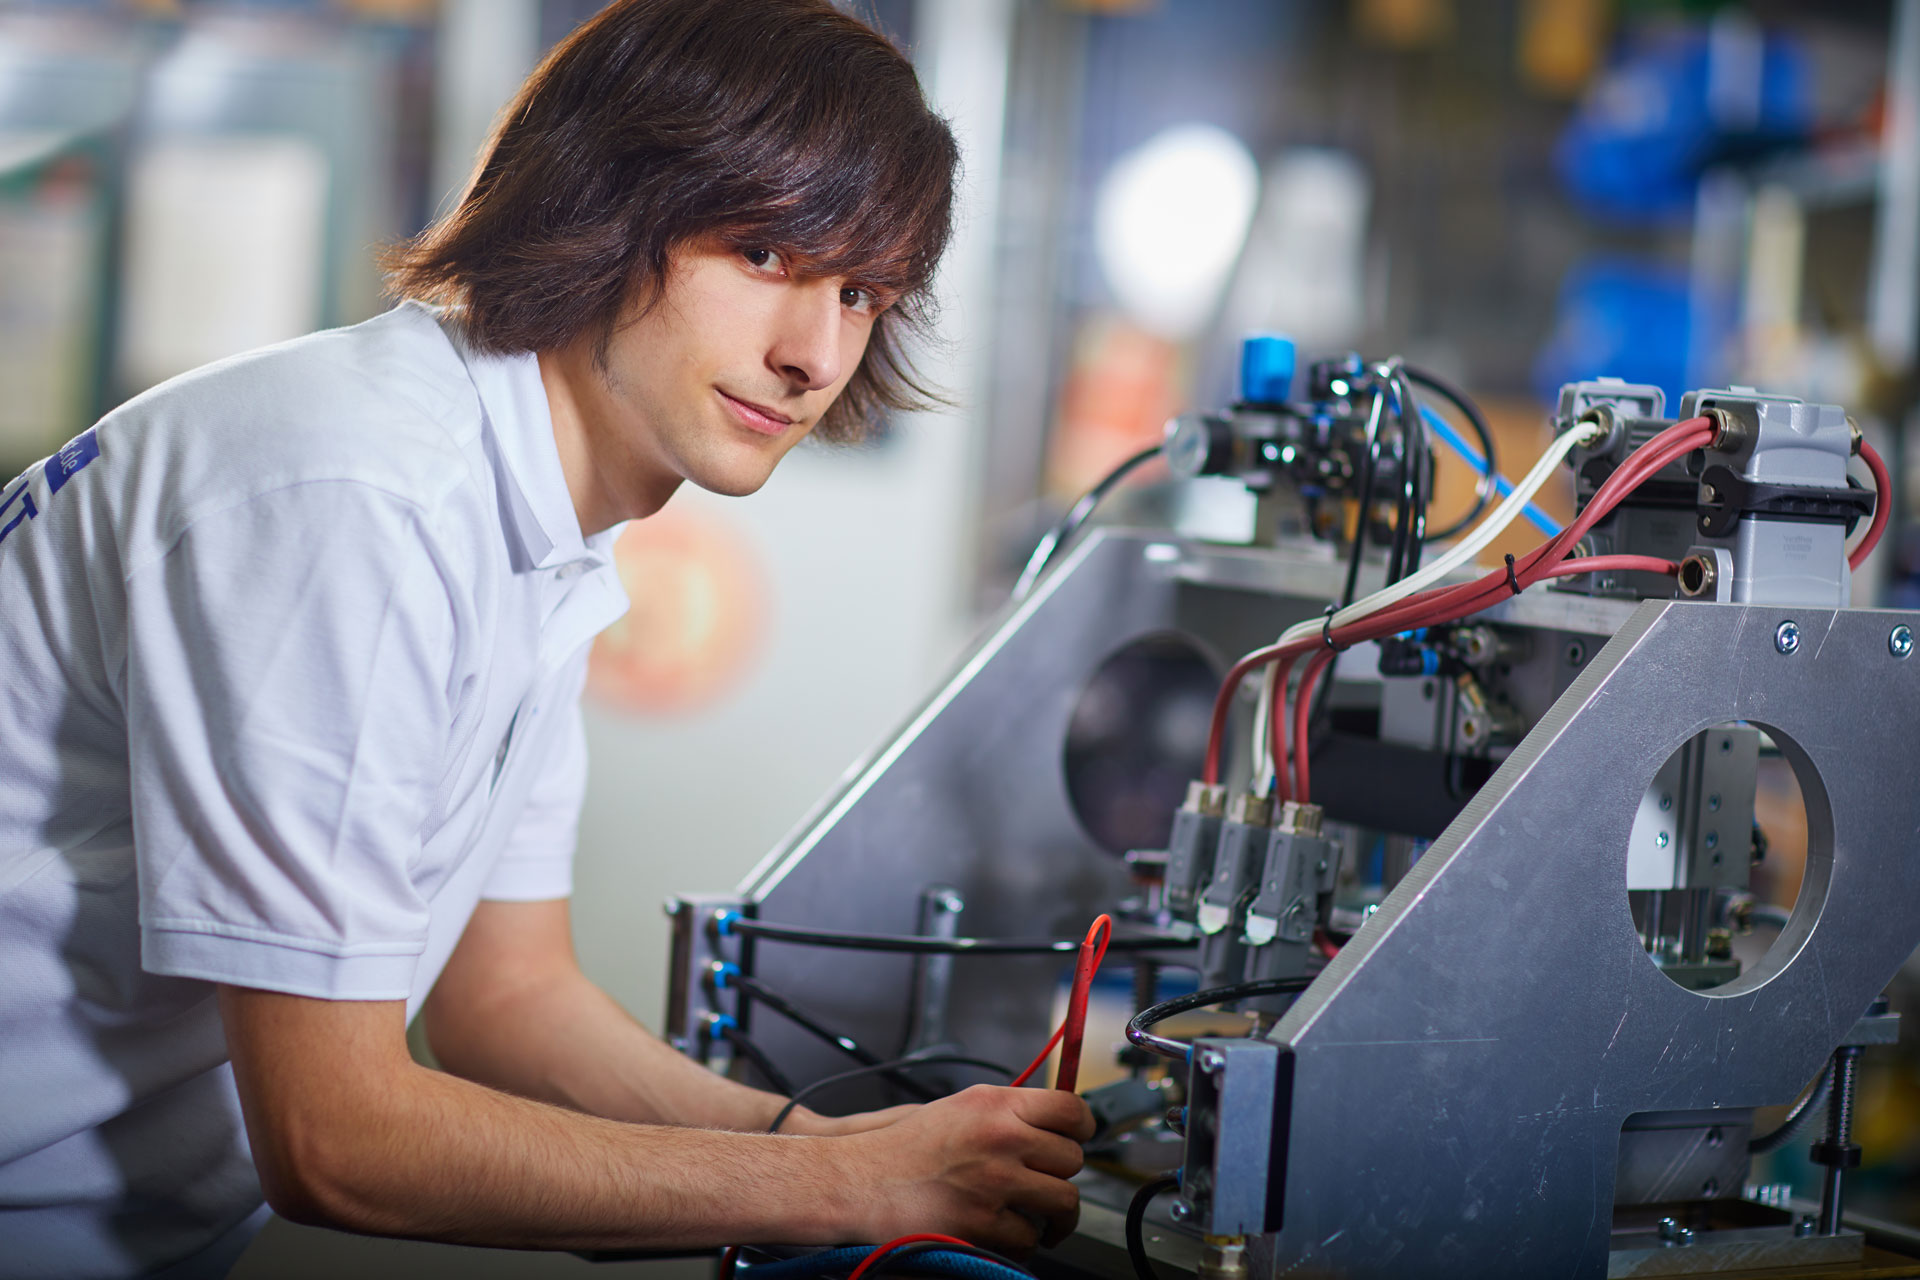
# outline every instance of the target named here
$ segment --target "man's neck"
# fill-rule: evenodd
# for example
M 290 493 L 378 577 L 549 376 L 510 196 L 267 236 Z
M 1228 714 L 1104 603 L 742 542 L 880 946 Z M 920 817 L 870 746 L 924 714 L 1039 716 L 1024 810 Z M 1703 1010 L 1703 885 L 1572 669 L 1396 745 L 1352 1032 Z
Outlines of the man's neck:
M 661 467 L 658 475 L 629 474 L 629 468 L 604 466 L 594 442 L 617 439 L 616 433 L 606 428 L 613 408 L 606 381 L 595 365 L 590 343 L 577 342 L 567 347 L 538 354 L 538 365 L 547 400 L 561 466 L 583 536 L 591 536 L 625 520 L 648 517 L 661 508 L 677 489 L 682 478 Z M 657 469 L 636 467 L 631 472 L 649 472 Z

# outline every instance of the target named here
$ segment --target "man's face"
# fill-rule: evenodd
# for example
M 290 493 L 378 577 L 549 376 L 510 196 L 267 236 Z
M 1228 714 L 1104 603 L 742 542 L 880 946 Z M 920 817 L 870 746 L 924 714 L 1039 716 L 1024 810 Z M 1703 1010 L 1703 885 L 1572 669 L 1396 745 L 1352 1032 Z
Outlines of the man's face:
M 862 360 L 881 301 L 871 290 L 840 277 L 813 276 L 772 249 L 733 249 L 714 240 L 676 250 L 662 292 L 651 308 L 634 307 L 613 330 L 594 387 L 577 386 L 585 447 L 608 504 L 623 518 L 650 513 L 682 478 L 716 493 L 738 496 L 757 491 L 786 452 L 807 435 L 837 398 Z

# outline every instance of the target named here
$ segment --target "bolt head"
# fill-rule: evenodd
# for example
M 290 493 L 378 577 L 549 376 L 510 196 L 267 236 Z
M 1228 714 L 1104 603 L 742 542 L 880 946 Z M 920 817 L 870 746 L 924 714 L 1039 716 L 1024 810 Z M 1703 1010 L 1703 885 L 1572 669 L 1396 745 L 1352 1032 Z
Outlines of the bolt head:
M 1169 1217 L 1176 1222 L 1186 1222 L 1192 1218 L 1193 1212 L 1191 1205 L 1184 1199 L 1177 1198 L 1170 1203 L 1169 1210 Z
M 1662 795 L 1658 805 L 1662 812 L 1670 810 L 1672 806 L 1672 799 L 1671 795 Z
M 1774 641 L 1776 649 L 1781 655 L 1790 655 L 1797 651 L 1801 638 L 1800 629 L 1795 621 L 1789 620 L 1781 622 L 1776 630 Z
M 1225 1065 L 1224 1056 L 1217 1050 L 1209 1049 L 1201 1052 L 1197 1058 L 1198 1064 L 1203 1071 L 1214 1073 L 1221 1071 Z
M 1715 794 L 1708 797 L 1708 810 L 1717 812 L 1721 806 L 1721 799 L 1719 795 Z
M 1718 846 L 1718 833 L 1712 830 L 1706 834 L 1705 840 L 1705 844 L 1708 849 L 1712 849 Z
M 1892 629 L 1888 641 L 1890 653 L 1897 658 L 1904 659 L 1912 653 L 1914 646 L 1914 638 L 1912 630 L 1907 624 L 1901 624 Z
M 1656 845 L 1660 848 L 1666 848 L 1670 842 L 1670 838 L 1669 833 L 1662 831 L 1656 834 Z

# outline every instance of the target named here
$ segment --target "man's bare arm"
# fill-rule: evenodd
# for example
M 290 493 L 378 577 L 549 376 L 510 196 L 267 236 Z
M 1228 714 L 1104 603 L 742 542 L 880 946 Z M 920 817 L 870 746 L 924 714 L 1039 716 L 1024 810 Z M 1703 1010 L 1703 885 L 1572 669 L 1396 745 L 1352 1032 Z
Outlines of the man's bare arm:
M 453 1073 L 496 1088 L 609 1118 L 634 1122 L 764 1131 L 786 1100 L 720 1077 L 658 1040 L 579 971 L 572 946 L 568 902 L 481 902 L 422 1012 L 429 1042 L 442 1066 Z M 782 1127 L 786 1133 L 849 1133 L 901 1115 L 903 1108 L 865 1120 L 831 1121 L 800 1108 Z
M 1025 1250 L 1043 1233 L 1054 1239 L 1069 1231 L 1077 1212 L 1077 1192 L 1064 1178 L 1077 1171 L 1091 1119 L 1079 1099 L 1052 1091 L 979 1087 L 918 1109 L 891 1126 L 845 1137 L 779 1137 L 622 1123 L 506 1093 L 419 1066 L 406 1054 L 402 1003 L 329 1001 L 223 986 L 219 997 L 249 1136 L 267 1198 L 284 1217 L 364 1232 L 514 1247 L 559 1248 L 702 1246 L 728 1242 L 818 1244 L 878 1240 L 915 1230 L 945 1231 L 1001 1249 Z

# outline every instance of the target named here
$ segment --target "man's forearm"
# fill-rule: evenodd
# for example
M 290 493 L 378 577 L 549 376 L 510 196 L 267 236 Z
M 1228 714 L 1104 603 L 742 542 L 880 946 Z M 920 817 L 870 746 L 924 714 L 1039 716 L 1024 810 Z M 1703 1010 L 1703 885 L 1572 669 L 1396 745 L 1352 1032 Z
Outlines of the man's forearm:
M 764 1131 L 784 1104 L 784 1098 L 720 1077 L 662 1042 L 633 1019 L 609 996 L 573 969 L 537 986 L 524 987 L 492 998 L 460 1001 L 454 993 L 440 994 L 427 1011 L 429 1040 L 443 1067 L 467 1079 L 598 1116 L 638 1123 Z
M 718 1131 L 623 1124 L 512 1096 L 419 1069 L 380 1123 L 303 1178 L 316 1194 L 315 1217 L 353 1230 L 496 1246 L 562 1248 L 694 1246 L 725 1240 L 829 1244 L 860 1235 L 837 1200 L 848 1183 L 827 1140 L 763 1138 Z M 447 1188 L 462 1188 L 450 1203 Z
M 420 1067 L 369 1042 L 349 1074 L 235 1056 L 262 1185 L 282 1215 L 363 1232 L 513 1247 L 578 1248 L 701 1245 L 723 1240 L 829 1243 L 859 1236 L 858 1204 L 848 1203 L 846 1157 L 830 1140 L 624 1124 L 507 1093 Z M 288 998 L 226 990 L 222 997 L 231 1027 L 240 1018 L 270 1024 Z M 229 1006 L 238 999 L 253 1007 L 237 1015 Z

